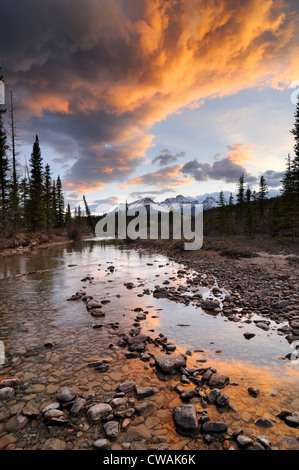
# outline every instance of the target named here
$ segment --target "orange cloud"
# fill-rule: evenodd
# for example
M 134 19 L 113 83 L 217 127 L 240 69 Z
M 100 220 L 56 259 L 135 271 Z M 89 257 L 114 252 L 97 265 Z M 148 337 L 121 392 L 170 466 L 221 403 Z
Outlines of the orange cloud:
M 255 146 L 253 145 L 235 144 L 237 145 L 232 146 L 228 146 L 228 151 L 225 155 L 226 158 L 230 158 L 228 159 L 233 163 L 238 165 L 251 160 L 251 149 Z
M 122 185 L 121 188 L 126 190 L 129 185 L 161 186 L 164 187 L 166 181 L 168 186 L 173 187 L 178 187 L 187 185 L 193 182 L 195 180 L 184 177 L 181 172 L 184 165 L 172 165 L 174 166 L 165 167 L 158 171 L 133 178 L 129 180 L 127 185 Z
M 299 76 L 299 61 L 298 10 L 294 2 L 283 0 L 196 0 L 142 0 L 138 1 L 116 0 L 86 0 L 83 13 L 81 0 L 47 0 L 34 8 L 26 5 L 27 18 L 39 17 L 38 28 L 32 28 L 32 23 L 16 18 L 15 11 L 25 8 L 20 0 L 6 2 L 4 16 L 12 20 L 0 30 L 0 44 L 5 41 L 7 35 L 18 38 L 17 48 L 14 41 L 7 45 L 3 59 L 9 71 L 9 79 L 20 91 L 19 107 L 24 115 L 41 117 L 44 133 L 48 132 L 49 144 L 53 146 L 68 138 L 74 143 L 77 158 L 67 177 L 85 188 L 88 180 L 92 188 L 111 182 L 128 180 L 152 144 L 151 127 L 173 113 L 177 113 L 185 107 L 195 108 L 209 99 L 230 95 L 246 88 L 286 87 Z M 250 148 L 234 148 L 228 157 L 233 164 L 243 162 L 250 158 Z M 163 174 L 176 186 L 187 184 L 188 180 L 179 175 L 179 169 L 172 169 L 173 173 Z M 159 186 L 159 173 L 151 179 Z M 145 184 L 143 176 L 133 184 Z

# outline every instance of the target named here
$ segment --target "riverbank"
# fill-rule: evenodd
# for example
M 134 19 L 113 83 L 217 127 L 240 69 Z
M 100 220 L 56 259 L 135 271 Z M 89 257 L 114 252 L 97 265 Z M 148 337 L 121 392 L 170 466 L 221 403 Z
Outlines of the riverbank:
M 10 236 L 0 237 L 0 256 L 4 256 L 21 255 L 25 253 L 31 252 L 34 248 L 45 248 L 59 244 L 66 243 L 71 243 L 66 233 L 57 234 L 53 233 L 27 233 L 19 232 L 21 233 L 16 233 Z

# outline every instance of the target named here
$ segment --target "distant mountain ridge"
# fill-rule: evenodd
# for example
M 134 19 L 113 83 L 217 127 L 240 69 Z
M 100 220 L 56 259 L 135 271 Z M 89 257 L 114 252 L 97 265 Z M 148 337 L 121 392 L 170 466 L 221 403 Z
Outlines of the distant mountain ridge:
M 163 212 L 168 212 L 171 210 L 178 211 L 182 212 L 184 206 L 190 206 L 192 212 L 192 208 L 200 204 L 197 198 L 189 196 L 178 195 L 174 198 L 168 198 L 161 202 L 156 202 L 152 199 L 148 197 L 137 200 L 127 204 L 127 209 L 139 209 L 137 208 L 143 206 L 147 209 L 151 208 L 151 210 Z M 219 206 L 218 202 L 212 197 L 207 197 L 202 203 L 204 211 L 215 208 Z M 118 211 L 118 207 L 114 209 L 114 213 Z M 124 209 L 125 205 L 123 204 L 119 206 Z

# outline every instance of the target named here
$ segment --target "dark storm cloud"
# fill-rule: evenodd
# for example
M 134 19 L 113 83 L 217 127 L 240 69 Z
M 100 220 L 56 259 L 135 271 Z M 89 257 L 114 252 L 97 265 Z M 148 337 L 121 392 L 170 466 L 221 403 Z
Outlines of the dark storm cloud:
M 158 163 L 160 167 L 169 165 L 172 163 L 176 162 L 178 159 L 178 158 L 183 157 L 185 156 L 185 152 L 181 152 L 174 155 L 167 149 L 163 149 L 160 154 L 153 159 L 152 164 Z
M 250 86 L 274 86 L 296 75 L 298 59 L 297 49 L 296 16 L 289 12 L 299 6 L 293 1 L 285 4 L 272 0 L 216 1 L 160 0 L 1 0 L 0 57 L 7 86 L 14 89 L 24 142 L 33 143 L 32 136 L 39 134 L 41 143 L 54 150 L 58 155 L 55 161 L 72 164 L 65 177 L 70 188 L 87 190 L 101 187 L 110 182 L 124 182 L 130 178 L 144 157 L 153 140 L 150 130 L 154 123 L 166 118 L 170 114 L 196 101 L 233 93 Z M 185 171 L 200 181 L 206 177 L 218 179 L 224 174 L 229 182 L 239 170 L 235 162 L 220 160 L 209 167 L 194 164 L 185 167 Z M 182 184 L 179 165 L 168 168 L 180 155 L 162 155 L 155 162 L 169 170 L 138 179 L 141 185 L 148 178 L 161 184 L 160 177 L 169 177 L 173 184 Z
M 249 174 L 244 166 L 233 162 L 229 157 L 227 157 L 222 159 L 211 164 L 209 163 L 202 163 L 195 159 L 185 164 L 181 170 L 182 174 L 194 178 L 195 181 L 201 182 L 211 180 L 220 180 L 224 181 L 228 183 L 233 183 L 237 181 L 243 173 L 245 178 L 246 182 L 255 183 L 257 178 Z
M 285 176 L 283 172 L 276 172 L 272 170 L 267 170 L 263 175 L 266 181 L 268 187 L 273 188 L 278 188 L 282 186 L 282 180 L 284 176 Z

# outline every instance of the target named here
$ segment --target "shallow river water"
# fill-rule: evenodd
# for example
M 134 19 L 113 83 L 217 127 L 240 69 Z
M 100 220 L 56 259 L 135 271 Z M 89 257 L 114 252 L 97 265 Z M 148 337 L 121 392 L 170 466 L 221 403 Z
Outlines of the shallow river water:
M 126 359 L 123 349 L 117 346 L 118 332 L 126 332 L 131 328 L 136 316 L 135 308 L 142 308 L 147 314 L 145 320 L 141 322 L 142 332 L 155 337 L 162 333 L 177 346 L 176 354 L 191 351 L 193 355 L 188 356 L 188 365 L 210 365 L 229 377 L 232 384 L 225 389 L 236 412 L 222 413 L 214 408 L 208 412 L 213 419 L 225 421 L 232 431 L 242 427 L 250 436 L 263 435 L 278 449 L 298 449 L 298 431 L 288 426 L 276 416 L 283 410 L 299 411 L 299 364 L 280 359 L 292 351 L 292 347 L 276 330 L 280 325 L 272 324 L 269 331 L 259 330 L 254 323 L 232 322 L 220 314 L 212 316 L 196 305 L 196 294 L 212 298 L 211 288 L 217 286 L 220 290 L 217 299 L 222 301 L 227 293 L 213 280 L 212 285 L 209 273 L 177 272 L 186 269 L 162 256 L 128 249 L 124 246 L 89 240 L 77 246 L 73 244 L 59 245 L 28 254 L 0 258 L 0 337 L 5 349 L 5 363 L 0 366 L 0 380 L 13 376 L 21 378 L 22 386 L 13 399 L 0 405 L 0 440 L 12 436 L 8 441 L 11 448 L 32 449 L 47 448 L 47 442 L 54 437 L 64 440 L 69 449 L 92 448 L 92 442 L 101 435 L 101 429 L 93 427 L 82 418 L 67 430 L 61 428 L 49 431 L 46 426 L 37 419 L 29 421 L 22 429 L 14 429 L 13 419 L 28 404 L 41 409 L 53 401 L 59 388 L 63 386 L 73 386 L 80 395 L 88 399 L 93 394 L 104 399 L 112 397 L 118 383 L 131 379 L 141 386 L 158 386 L 161 392 L 153 398 L 157 408 L 155 415 L 143 421 L 139 419 L 122 432 L 116 442 L 112 443 L 113 449 L 134 448 L 132 442 L 138 442 L 145 446 L 158 440 L 165 441 L 175 449 L 197 449 L 208 448 L 204 442 L 177 435 L 173 427 L 171 412 L 173 407 L 182 404 L 179 396 L 170 388 L 178 382 L 170 378 L 167 384 L 160 381 L 152 369 L 139 359 Z M 98 319 L 92 317 L 81 300 L 72 302 L 66 300 L 81 289 L 98 301 L 103 301 L 104 318 Z M 183 287 L 183 295 L 190 297 L 190 302 L 178 302 L 153 296 L 154 286 L 173 288 Z M 111 366 L 108 372 L 101 375 L 88 366 L 89 362 L 105 357 Z M 269 429 L 257 429 L 254 423 L 260 416 L 272 420 L 275 425 Z M 188 282 L 194 275 L 209 279 L 208 286 L 195 286 Z M 246 388 L 250 386 L 258 387 L 261 394 L 256 398 L 249 396 Z M 244 337 L 244 332 L 251 332 L 256 335 L 248 342 Z M 128 289 L 125 283 L 134 282 L 134 288 Z M 98 323 L 102 324 L 102 328 L 93 328 Z

